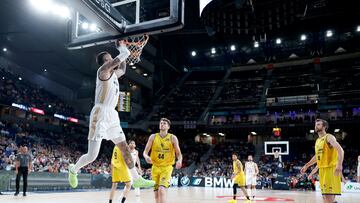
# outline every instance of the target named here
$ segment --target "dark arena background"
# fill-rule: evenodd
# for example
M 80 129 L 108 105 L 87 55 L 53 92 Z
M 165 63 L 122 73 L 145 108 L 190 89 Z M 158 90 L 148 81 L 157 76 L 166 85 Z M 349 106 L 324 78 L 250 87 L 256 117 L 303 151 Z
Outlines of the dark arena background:
M 299 171 L 315 154 L 315 141 L 319 137 L 314 128 L 316 119 L 326 119 L 330 125 L 327 132 L 333 135 L 344 150 L 342 193 L 335 200 L 340 203 L 359 203 L 360 199 L 360 8 L 358 0 L 314 0 L 0 0 L 0 203 L 22 202 L 27 203 L 59 202 L 90 203 L 108 202 L 111 185 L 111 160 L 114 142 L 103 140 L 97 160 L 79 170 L 77 189 L 71 188 L 68 182 L 69 164 L 74 164 L 88 149 L 90 113 L 94 105 L 97 71 L 96 54 L 106 50 L 115 58 L 118 54 L 114 41 L 125 39 L 131 52 L 125 74 L 118 79 L 120 95 L 116 109 L 127 140 L 135 140 L 144 178 L 151 179 L 151 165 L 143 158 L 143 151 L 150 135 L 159 132 L 159 120 L 164 117 L 171 120 L 170 133 L 176 135 L 183 155 L 182 168 L 173 170 L 170 187 L 167 191 L 166 203 L 218 203 L 233 202 L 232 153 L 237 153 L 244 167 L 249 155 L 253 156 L 259 170 L 256 181 L 257 192 L 255 199 L 247 200 L 238 188 L 237 202 L 323 202 L 318 175 L 308 177 L 312 167 L 303 175 Z M 28 175 L 26 197 L 22 194 L 23 178 L 20 182 L 20 194 L 15 196 L 16 186 L 16 168 L 19 152 L 27 146 L 31 168 Z M 153 188 L 141 189 L 140 197 L 132 189 L 125 202 L 155 203 Z M 121 202 L 123 184 L 119 184 L 114 202 Z

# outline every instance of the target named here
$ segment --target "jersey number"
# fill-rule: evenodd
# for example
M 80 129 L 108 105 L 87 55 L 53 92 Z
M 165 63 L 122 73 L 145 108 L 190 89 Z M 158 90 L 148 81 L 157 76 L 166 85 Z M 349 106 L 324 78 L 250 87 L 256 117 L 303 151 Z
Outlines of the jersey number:
M 164 159 L 164 154 L 158 154 L 158 159 Z
M 117 159 L 117 153 L 115 151 L 114 156 L 114 158 Z

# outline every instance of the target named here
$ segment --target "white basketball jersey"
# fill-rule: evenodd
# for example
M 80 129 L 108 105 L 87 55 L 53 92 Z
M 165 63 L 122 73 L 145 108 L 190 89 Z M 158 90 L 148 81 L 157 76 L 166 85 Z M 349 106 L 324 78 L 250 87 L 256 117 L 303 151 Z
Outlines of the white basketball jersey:
M 135 163 L 136 163 L 138 156 L 138 151 L 134 149 L 134 150 L 130 152 L 133 160 L 134 162 Z
M 95 105 L 98 104 L 104 105 L 113 108 L 115 108 L 117 105 L 120 93 L 119 92 L 119 86 L 118 79 L 115 73 L 112 74 L 108 80 L 104 81 L 99 79 L 99 70 L 98 68 L 97 75 L 96 83 L 95 98 Z
M 245 171 L 246 175 L 254 175 L 256 171 L 255 168 L 255 163 L 253 162 L 246 162 L 245 167 Z

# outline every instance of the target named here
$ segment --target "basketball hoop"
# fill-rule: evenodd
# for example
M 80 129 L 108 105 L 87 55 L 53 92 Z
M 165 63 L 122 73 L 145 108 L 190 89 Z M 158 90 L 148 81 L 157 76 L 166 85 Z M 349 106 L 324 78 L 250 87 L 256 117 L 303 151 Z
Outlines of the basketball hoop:
M 142 53 L 142 51 L 144 47 L 148 41 L 149 37 L 146 33 L 142 35 L 126 37 L 128 38 L 124 40 L 124 42 L 130 52 L 130 56 L 126 59 L 126 63 L 130 65 L 134 65 L 136 63 L 140 62 L 140 57 Z

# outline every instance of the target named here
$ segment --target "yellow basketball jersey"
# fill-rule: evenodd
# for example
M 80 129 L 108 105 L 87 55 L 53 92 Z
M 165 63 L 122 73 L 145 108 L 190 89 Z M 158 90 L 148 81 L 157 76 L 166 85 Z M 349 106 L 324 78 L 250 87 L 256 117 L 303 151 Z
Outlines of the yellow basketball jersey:
M 236 161 L 233 161 L 233 168 L 234 174 L 240 173 L 244 173 L 243 168 L 241 161 L 237 159 Z M 240 168 L 238 167 L 238 163 L 240 163 Z
M 166 166 L 173 165 L 175 162 L 175 151 L 172 142 L 172 134 L 168 134 L 163 138 L 158 134 L 160 133 L 155 133 L 155 138 L 152 145 L 150 157 L 154 166 Z
M 124 160 L 120 149 L 116 146 L 115 146 L 113 150 L 112 156 L 111 163 L 115 168 L 117 168 L 121 167 L 121 163 L 125 161 Z
M 332 167 L 337 165 L 338 158 L 338 154 L 335 148 L 334 148 L 330 145 L 327 142 L 327 138 L 328 134 L 326 134 L 326 135 L 322 137 L 317 139 L 315 145 L 315 153 L 318 167 L 321 168 Z

